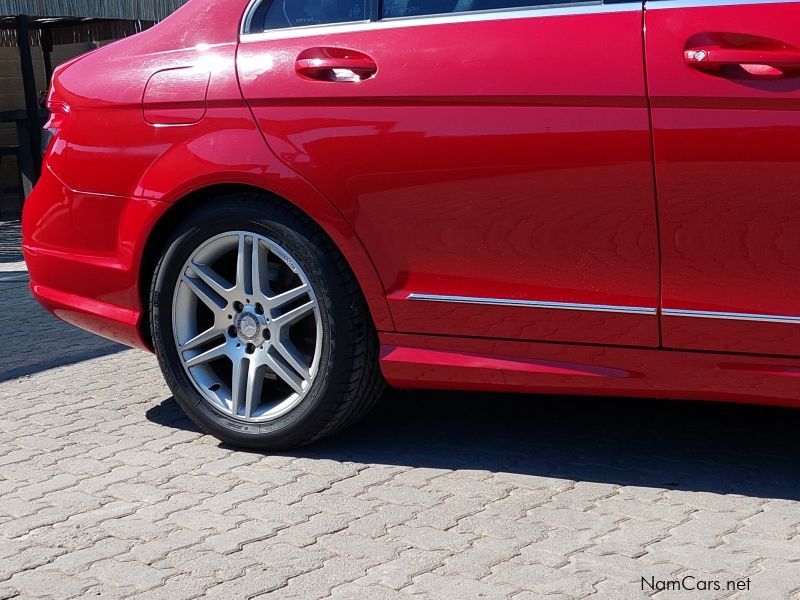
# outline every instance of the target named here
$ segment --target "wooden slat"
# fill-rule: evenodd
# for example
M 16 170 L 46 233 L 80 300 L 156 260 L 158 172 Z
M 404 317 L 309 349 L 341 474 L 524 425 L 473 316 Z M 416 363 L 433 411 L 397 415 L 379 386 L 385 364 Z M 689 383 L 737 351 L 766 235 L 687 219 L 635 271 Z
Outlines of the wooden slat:
M 0 0 L 0 16 L 8 16 L 20 14 L 25 14 L 34 17 L 70 17 L 142 20 L 158 21 L 164 18 L 188 0 Z
M 53 41 L 56 46 L 67 44 L 100 42 L 119 39 L 139 32 L 152 26 L 155 21 L 141 20 L 87 20 L 83 21 L 65 20 L 52 30 Z M 0 47 L 17 47 L 16 30 L 8 28 L 8 19 L 0 19 Z M 31 29 L 30 39 L 32 46 L 41 46 L 41 29 Z M 35 54 L 34 61 L 41 60 L 39 53 Z M 4 57 L 0 55 L 0 63 Z

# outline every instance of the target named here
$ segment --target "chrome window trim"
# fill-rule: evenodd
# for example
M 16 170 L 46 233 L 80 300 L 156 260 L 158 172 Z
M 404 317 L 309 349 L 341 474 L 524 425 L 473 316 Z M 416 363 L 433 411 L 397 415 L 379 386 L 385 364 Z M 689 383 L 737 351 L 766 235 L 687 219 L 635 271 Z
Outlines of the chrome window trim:
M 261 0 L 250 0 L 250 1 L 244 13 L 244 16 L 240 28 L 240 37 L 245 36 L 249 32 L 255 10 L 255 9 Z
M 646 0 L 645 5 L 645 10 L 658 10 L 684 8 L 706 8 L 722 6 L 754 5 L 767 4 L 796 3 L 800 0 Z
M 790 316 L 759 314 L 706 311 L 702 311 L 678 309 L 662 309 L 663 316 L 672 317 L 699 318 L 705 319 L 728 320 L 759 322 L 765 322 L 789 324 L 800 324 L 800 316 Z
M 371 21 L 350 22 L 339 24 L 328 24 L 312 25 L 281 29 L 268 30 L 258 33 L 248 33 L 254 9 L 261 0 L 252 0 L 242 24 L 240 39 L 242 43 L 296 38 L 317 35 L 338 34 L 363 31 L 394 29 L 404 27 L 435 25 L 529 18 L 604 13 L 631 12 L 641 12 L 643 6 L 637 2 L 603 4 L 601 0 L 590 0 L 583 2 L 567 2 L 556 5 L 544 5 L 517 8 L 406 17 L 395 17 Z
M 612 313 L 647 315 L 657 315 L 659 311 L 655 308 L 642 307 L 555 302 L 494 298 L 438 295 L 429 294 L 414 293 L 407 295 L 407 300 L 446 303 L 469 304 L 510 307 L 547 309 Z
M 266 0 L 250 0 L 245 12 L 243 20 L 240 29 L 240 38 L 253 35 L 261 35 L 268 32 L 277 32 L 286 30 L 296 30 L 314 28 L 337 26 L 356 24 L 363 24 L 373 22 L 370 20 L 350 21 L 293 27 L 282 29 L 267 30 L 257 33 L 248 33 L 252 24 L 252 20 L 258 6 Z M 273 2 L 277 0 L 270 0 Z
M 387 29 L 405 26 L 413 26 L 509 19 L 539 16 L 553 16 L 587 14 L 610 12 L 621 12 L 642 11 L 642 4 L 633 1 L 608 4 L 603 4 L 601 0 L 591 0 L 566 3 L 553 6 L 544 5 L 518 8 L 407 17 L 379 18 L 373 21 L 364 21 L 304 26 L 253 33 L 249 33 L 255 9 L 264 0 L 251 0 L 245 11 L 240 30 L 240 38 L 242 42 L 292 38 L 313 35 L 322 29 L 324 33 L 334 34 L 375 29 Z M 800 0 L 646 0 L 643 7 L 647 10 L 659 10 L 683 8 L 697 8 L 725 6 L 794 3 Z
M 539 12 L 543 10 L 547 10 L 577 8 L 603 6 L 602 0 L 564 0 L 550 4 L 543 4 L 535 3 L 537 0 L 532 0 L 534 3 L 529 6 L 525 6 L 480 10 L 455 12 L 449 13 L 440 13 L 394 17 L 382 17 L 376 20 L 384 22 L 407 21 L 438 19 L 462 16 L 474 16 L 476 20 L 489 20 L 491 15 L 499 13 Z

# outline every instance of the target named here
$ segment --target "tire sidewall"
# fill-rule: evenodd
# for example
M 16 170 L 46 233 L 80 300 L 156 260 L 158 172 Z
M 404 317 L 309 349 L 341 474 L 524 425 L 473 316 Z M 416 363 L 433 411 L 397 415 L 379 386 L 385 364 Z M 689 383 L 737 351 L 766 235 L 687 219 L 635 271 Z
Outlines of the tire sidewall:
M 157 355 L 168 383 L 177 401 L 192 419 L 206 431 L 230 443 L 261 448 L 293 445 L 311 433 L 326 407 L 329 390 L 336 388 L 337 374 L 348 368 L 336 356 L 336 343 L 349 333 L 343 328 L 337 329 L 337 324 L 346 322 L 338 313 L 347 308 L 332 301 L 337 295 L 338 281 L 321 251 L 282 211 L 268 210 L 266 206 L 239 209 L 235 215 L 225 207 L 213 208 L 189 220 L 174 236 L 156 270 L 151 300 L 153 340 Z M 265 236 L 286 250 L 305 273 L 319 303 L 323 334 L 322 347 L 318 371 L 311 388 L 300 403 L 285 415 L 269 422 L 255 423 L 236 420 L 213 408 L 195 387 L 182 365 L 174 339 L 172 317 L 175 286 L 187 261 L 198 247 L 215 236 L 231 231 L 246 231 Z

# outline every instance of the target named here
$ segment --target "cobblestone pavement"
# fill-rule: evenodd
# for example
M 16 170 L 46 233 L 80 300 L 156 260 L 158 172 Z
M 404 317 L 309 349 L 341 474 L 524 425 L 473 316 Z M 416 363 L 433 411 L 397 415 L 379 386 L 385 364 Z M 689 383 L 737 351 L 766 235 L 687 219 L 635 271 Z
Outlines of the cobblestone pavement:
M 151 356 L 87 335 L 46 315 L 29 297 L 25 268 L 12 243 L 0 248 L 0 599 L 13 597 L 264 598 L 297 599 L 490 598 L 643 598 L 641 578 L 665 581 L 689 575 L 718 582 L 749 578 L 750 592 L 660 592 L 655 598 L 800 598 L 800 412 L 752 407 L 608 399 L 539 398 L 435 393 L 394 393 L 358 428 L 308 449 L 273 456 L 237 451 L 201 434 L 180 414 Z

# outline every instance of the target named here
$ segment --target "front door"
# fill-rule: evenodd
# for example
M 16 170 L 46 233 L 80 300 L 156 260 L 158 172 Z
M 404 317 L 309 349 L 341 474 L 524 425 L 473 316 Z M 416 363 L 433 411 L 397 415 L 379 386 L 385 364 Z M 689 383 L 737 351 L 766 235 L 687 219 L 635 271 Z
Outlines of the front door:
M 648 81 L 651 95 L 663 260 L 663 339 L 665 347 L 756 353 L 800 355 L 800 2 L 763 2 L 671 0 L 651 0 L 646 5 L 646 42 Z

